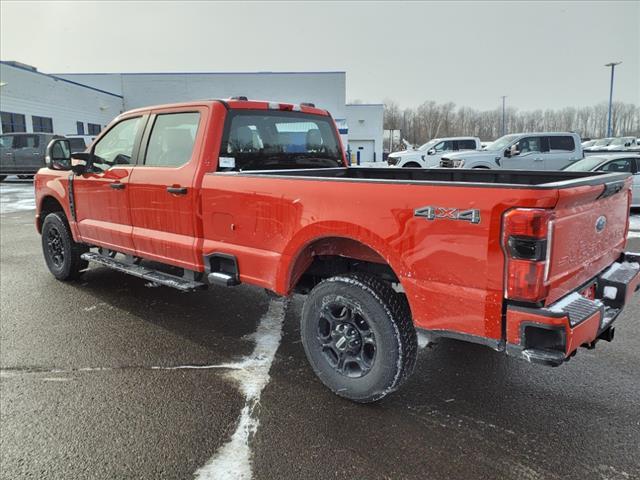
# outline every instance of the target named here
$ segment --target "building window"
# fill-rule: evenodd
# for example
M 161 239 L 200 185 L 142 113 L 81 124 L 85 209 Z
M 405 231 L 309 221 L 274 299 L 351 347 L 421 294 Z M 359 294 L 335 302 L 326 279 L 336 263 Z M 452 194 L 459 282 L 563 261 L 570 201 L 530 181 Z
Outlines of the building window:
M 79 121 L 77 123 L 76 121 L 77 129 L 77 134 L 79 135 L 83 135 L 85 134 L 84 123 Z
M 95 124 L 89 123 L 87 125 L 89 135 L 97 135 L 99 134 L 101 130 L 101 126 L 99 124 Z
M 0 112 L 2 131 L 4 133 L 22 132 L 26 132 L 26 126 L 25 115 L 21 114 L 6 112 Z
M 53 126 L 52 119 L 47 117 L 32 116 L 33 131 L 34 133 L 38 132 L 47 133 L 53 133 Z

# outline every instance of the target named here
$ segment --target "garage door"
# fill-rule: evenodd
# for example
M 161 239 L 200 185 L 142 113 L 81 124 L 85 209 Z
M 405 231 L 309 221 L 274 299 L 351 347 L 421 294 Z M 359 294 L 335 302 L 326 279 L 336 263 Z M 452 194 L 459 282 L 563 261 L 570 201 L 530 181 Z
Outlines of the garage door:
M 355 140 L 349 142 L 350 149 L 353 157 L 353 161 L 355 162 L 357 157 L 357 153 L 360 152 L 360 162 L 374 162 L 374 140 L 363 141 L 359 141 Z

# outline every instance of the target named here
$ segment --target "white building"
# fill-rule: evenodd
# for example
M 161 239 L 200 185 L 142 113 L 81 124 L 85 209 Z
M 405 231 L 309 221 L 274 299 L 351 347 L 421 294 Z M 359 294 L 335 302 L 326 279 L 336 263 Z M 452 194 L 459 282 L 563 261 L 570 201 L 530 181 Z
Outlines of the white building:
M 330 112 L 338 125 L 343 142 L 352 151 L 361 151 L 361 162 L 382 161 L 382 107 L 378 105 L 346 105 L 346 73 L 341 71 L 327 72 L 288 72 L 144 73 L 65 73 L 48 75 L 40 73 L 31 67 L 11 62 L 1 62 L 3 85 L 1 89 L 3 120 L 3 132 L 5 132 L 5 117 L 9 118 L 8 114 L 18 114 L 26 117 L 47 115 L 52 120 L 54 132 L 64 134 L 77 133 L 76 122 L 97 122 L 104 126 L 120 112 L 139 107 L 192 100 L 245 96 L 249 98 L 297 103 L 310 102 Z M 26 131 L 33 131 L 33 125 L 27 120 Z M 101 116 L 88 118 L 91 109 Z M 357 136 L 351 138 L 351 128 Z M 87 112 L 84 117 L 79 112 Z
M 361 162 L 382 161 L 383 145 L 383 118 L 384 104 L 346 104 L 346 117 L 348 128 L 348 141 L 349 149 L 352 158 L 352 162 L 356 160 L 359 154 Z
M 44 132 L 68 135 L 78 133 L 95 135 L 115 117 L 123 111 L 123 97 L 117 94 L 38 72 L 35 68 L 15 62 L 0 62 L 0 105 L 2 133 L 17 132 Z

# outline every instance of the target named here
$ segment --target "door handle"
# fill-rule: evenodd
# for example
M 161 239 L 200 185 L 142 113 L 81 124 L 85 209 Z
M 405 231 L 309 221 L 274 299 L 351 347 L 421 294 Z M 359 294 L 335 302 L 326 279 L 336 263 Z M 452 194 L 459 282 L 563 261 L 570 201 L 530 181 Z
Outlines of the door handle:
M 115 183 L 110 183 L 110 188 L 114 189 L 121 190 L 125 188 L 125 184 L 118 182 L 113 182 Z
M 184 195 L 187 193 L 187 187 L 180 187 L 168 186 L 167 188 L 167 192 L 172 193 L 170 194 Z

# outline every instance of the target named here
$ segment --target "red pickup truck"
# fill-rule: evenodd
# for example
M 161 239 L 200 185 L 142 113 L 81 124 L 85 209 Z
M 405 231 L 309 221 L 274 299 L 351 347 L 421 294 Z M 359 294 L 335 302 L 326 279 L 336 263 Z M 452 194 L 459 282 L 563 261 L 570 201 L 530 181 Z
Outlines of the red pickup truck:
M 306 294 L 301 320 L 301 336 L 307 356 L 319 379 L 337 394 L 358 402 L 376 401 L 396 389 L 412 372 L 417 352 L 417 331 L 479 343 L 534 363 L 560 365 L 582 346 L 591 347 L 600 339 L 613 340 L 613 322 L 640 284 L 640 255 L 625 252 L 632 179 L 625 173 L 492 171 L 449 169 L 348 168 L 335 124 L 329 113 L 311 105 L 253 101 L 241 97 L 136 109 L 118 116 L 86 152 L 70 154 L 67 140 L 53 140 L 48 147 L 48 164 L 36 175 L 37 227 L 50 273 L 62 281 L 76 278 L 92 262 L 181 290 L 205 289 L 210 284 L 229 286 L 247 282 L 284 296 L 296 292 Z

